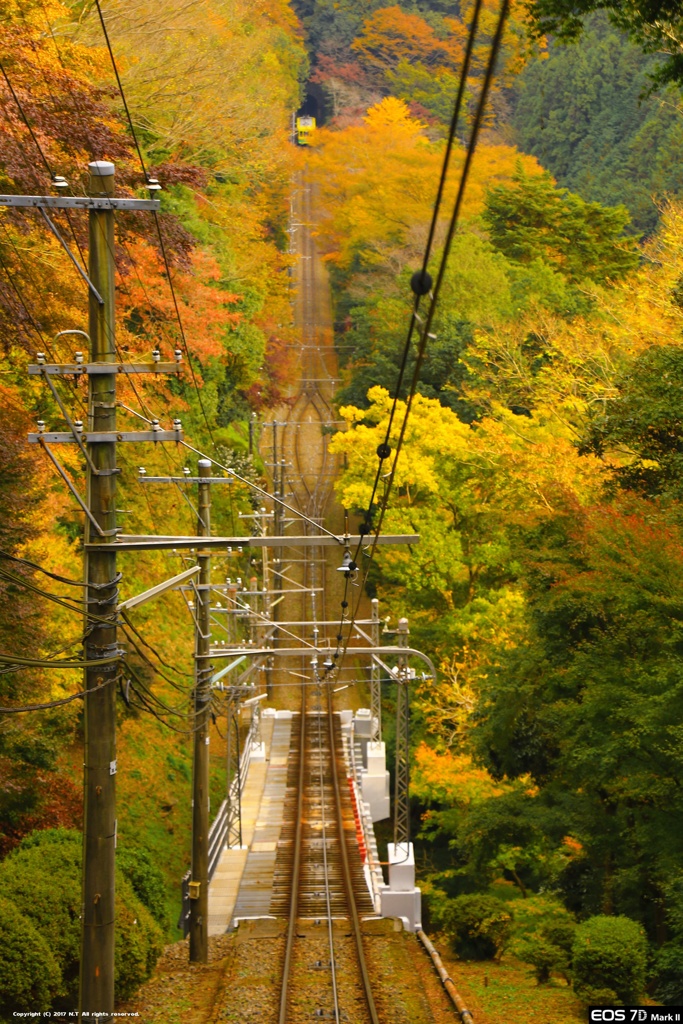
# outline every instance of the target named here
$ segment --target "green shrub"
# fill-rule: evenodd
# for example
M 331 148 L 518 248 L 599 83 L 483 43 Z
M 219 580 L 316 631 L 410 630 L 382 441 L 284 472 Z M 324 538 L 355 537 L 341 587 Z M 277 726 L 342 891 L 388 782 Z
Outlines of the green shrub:
M 560 973 L 567 977 L 570 966 L 570 957 L 567 952 L 548 939 L 545 934 L 541 933 L 527 938 L 520 946 L 518 954 L 519 959 L 533 967 L 537 983 L 541 984 L 549 981 L 552 973 Z
M 595 990 L 610 990 L 617 998 L 612 1002 L 636 1003 L 645 985 L 647 958 L 647 944 L 642 927 L 634 921 L 624 916 L 615 917 L 599 915 L 589 919 L 578 926 L 572 949 L 572 965 L 575 991 L 586 1002 L 595 997 Z
M 536 980 L 539 984 L 549 982 L 552 973 L 561 973 L 568 979 L 571 962 L 571 953 L 576 931 L 576 922 L 570 912 L 556 899 L 546 896 L 533 896 L 515 902 L 515 919 L 511 952 L 521 960 L 534 968 Z
M 136 896 L 150 912 L 162 929 L 166 930 L 169 926 L 168 912 L 166 906 L 166 893 L 164 876 L 145 850 L 137 848 L 124 848 L 117 849 L 117 866 L 121 871 L 132 887 Z
M 62 983 L 59 994 L 73 1008 L 78 995 L 80 940 L 81 872 L 81 837 L 79 833 L 63 829 L 32 832 L 0 865 L 0 891 L 12 894 L 13 901 L 20 907 L 47 945 L 59 967 Z
M 163 933 L 150 912 L 136 896 L 130 883 L 120 875 L 117 879 L 116 907 L 115 960 L 115 991 L 117 1000 L 128 999 L 151 974 L 163 949 Z
M 0 891 L 11 892 L 53 955 L 61 972 L 62 984 L 58 993 L 63 1005 L 72 1008 L 77 1001 L 81 929 L 80 914 L 82 841 L 79 833 L 62 829 L 39 831 L 26 838 L 0 865 Z M 137 896 L 132 886 L 117 865 L 116 886 L 116 930 L 115 939 L 116 961 L 116 999 L 128 998 L 150 974 L 163 947 L 163 934 L 151 914 Z
M 0 1019 L 8 1021 L 17 1020 L 11 1016 L 16 1011 L 41 1011 L 49 1008 L 52 1000 L 61 988 L 61 977 L 57 963 L 46 942 L 29 919 L 21 913 L 16 905 L 0 896 Z
M 655 993 L 657 999 L 666 1005 L 683 1005 L 683 944 L 680 940 L 665 943 L 656 953 L 655 962 L 655 971 L 657 978 Z
M 470 894 L 457 897 L 448 901 L 441 916 L 443 927 L 458 955 L 463 958 L 476 959 L 485 959 L 498 958 L 502 953 L 510 932 L 512 917 L 508 904 L 496 897 L 484 894 Z

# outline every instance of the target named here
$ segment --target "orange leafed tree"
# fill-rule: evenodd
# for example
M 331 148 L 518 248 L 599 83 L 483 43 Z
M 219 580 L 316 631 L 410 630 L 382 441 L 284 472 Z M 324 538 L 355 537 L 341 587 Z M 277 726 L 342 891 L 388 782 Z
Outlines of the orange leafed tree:
M 404 12 L 398 5 L 378 10 L 365 21 L 362 33 L 352 44 L 352 49 L 358 54 L 361 61 L 369 70 L 383 73 L 394 68 L 402 61 L 421 63 L 429 67 L 452 66 L 461 59 L 462 53 L 460 47 L 454 47 L 452 42 L 445 43 L 439 39 L 426 21 L 417 15 Z
M 342 131 L 320 130 L 317 135 L 317 148 L 310 162 L 311 171 L 319 185 L 323 215 L 319 228 L 319 239 L 328 259 L 343 268 L 349 268 L 355 260 L 368 267 L 389 262 L 399 267 L 423 245 L 435 195 L 443 154 L 442 145 L 430 142 L 420 121 L 414 118 L 403 101 L 388 97 L 369 109 L 361 125 L 354 125 Z M 521 156 L 513 147 L 481 145 L 477 151 L 471 170 L 462 211 L 463 222 L 478 217 L 483 208 L 485 191 L 490 184 L 511 179 L 520 160 L 528 174 L 541 173 L 536 158 Z M 458 174 L 464 159 L 464 148 L 458 147 L 454 151 L 443 211 L 452 209 Z M 443 235 L 445 218 L 440 224 L 437 242 Z

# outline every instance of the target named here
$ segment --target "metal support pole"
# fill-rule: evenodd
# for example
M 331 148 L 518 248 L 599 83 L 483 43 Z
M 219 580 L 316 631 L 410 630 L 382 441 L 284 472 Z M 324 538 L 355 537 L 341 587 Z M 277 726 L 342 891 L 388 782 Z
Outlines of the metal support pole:
M 111 661 L 100 668 L 95 665 L 85 669 L 84 725 L 85 729 L 81 956 L 79 986 L 79 1021 L 85 1013 L 111 1022 L 114 1008 L 114 948 L 116 808 L 116 692 L 117 664 Z M 88 442 L 87 503 L 93 520 L 98 523 L 102 536 L 86 518 L 85 542 L 91 546 L 84 560 L 87 606 L 85 610 L 85 658 L 88 663 L 110 657 L 117 652 L 116 608 L 118 595 L 114 544 L 116 525 L 116 441 Z M 114 213 L 112 209 L 89 209 L 89 277 L 103 302 L 99 302 L 91 291 L 89 299 L 89 328 L 92 363 L 115 363 Z M 89 432 L 116 431 L 116 373 L 89 374 Z M 113 196 L 115 184 L 113 163 L 96 161 L 89 164 L 91 196 Z
M 269 616 L 270 612 L 267 595 L 271 586 L 270 577 L 270 569 L 268 553 L 268 549 L 264 546 L 262 549 L 262 586 L 264 594 L 261 610 L 264 615 Z M 270 657 L 265 660 L 264 668 L 265 686 L 268 699 L 272 696 L 272 681 L 273 659 Z M 260 523 L 261 531 L 261 536 L 265 537 L 267 533 L 266 508 L 262 506 Z M 261 630 L 260 634 L 265 640 L 266 632 L 265 628 Z
M 401 654 L 398 665 L 396 712 L 396 750 L 395 773 L 394 826 L 394 849 L 399 844 L 404 844 L 407 851 L 410 840 L 409 790 L 409 684 L 406 657 Z M 397 645 L 402 648 L 408 646 L 409 627 L 407 618 L 401 618 L 398 623 Z
M 190 885 L 190 962 L 208 963 L 208 883 L 209 793 L 209 730 L 211 699 L 211 679 L 213 672 L 210 657 L 211 558 L 208 550 L 198 551 L 198 562 L 200 569 L 197 607 L 196 658 L 194 701 L 194 742 L 192 832 L 192 873 Z M 210 482 L 199 482 L 198 511 L 198 536 L 210 537 Z M 211 461 L 202 458 L 197 465 L 199 478 L 208 478 L 211 474 Z
M 375 660 L 371 659 L 370 667 L 371 675 L 371 704 L 372 726 L 371 742 L 380 742 L 382 737 L 381 704 L 381 678 L 380 667 Z M 371 639 L 376 648 L 380 646 L 379 600 L 374 597 L 371 601 L 371 615 L 372 619 L 371 628 Z
M 259 645 L 260 637 L 259 625 L 259 608 L 258 581 L 257 577 L 252 576 L 250 580 L 249 619 L 249 633 L 252 643 Z
M 227 607 L 230 613 L 227 617 L 228 637 L 228 642 L 232 644 L 238 642 L 237 617 L 236 613 L 238 608 L 238 589 L 236 584 L 231 580 L 226 589 Z

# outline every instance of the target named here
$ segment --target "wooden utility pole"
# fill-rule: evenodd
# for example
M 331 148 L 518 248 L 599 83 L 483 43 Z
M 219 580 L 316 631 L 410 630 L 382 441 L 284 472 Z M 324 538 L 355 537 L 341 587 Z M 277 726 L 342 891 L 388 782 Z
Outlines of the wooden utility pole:
M 100 1021 L 111 1021 L 114 1008 L 114 944 L 116 813 L 116 677 L 120 666 L 111 658 L 117 651 L 116 607 L 118 593 L 116 567 L 116 440 L 88 441 L 87 504 L 101 532 L 96 531 L 88 517 L 85 523 L 85 565 L 86 599 L 85 684 L 84 717 L 85 721 L 82 925 L 79 1002 L 79 1015 L 98 1013 Z M 114 209 L 89 209 L 89 277 L 99 296 L 90 291 L 89 310 L 90 355 L 91 363 L 115 363 Z M 89 374 L 89 414 L 88 433 L 116 432 L 116 372 Z M 89 163 L 91 197 L 114 196 L 114 164 L 104 161 Z M 110 659 L 99 668 L 96 663 L 99 659 Z
M 200 567 L 197 607 L 194 708 L 194 758 L 193 781 L 192 862 L 190 888 L 190 961 L 208 963 L 208 884 L 209 798 L 209 734 L 212 666 L 210 660 L 211 557 L 209 549 L 198 550 L 198 563 Z M 210 537 L 210 489 L 211 461 L 206 458 L 198 461 L 199 490 L 198 513 L 198 537 Z

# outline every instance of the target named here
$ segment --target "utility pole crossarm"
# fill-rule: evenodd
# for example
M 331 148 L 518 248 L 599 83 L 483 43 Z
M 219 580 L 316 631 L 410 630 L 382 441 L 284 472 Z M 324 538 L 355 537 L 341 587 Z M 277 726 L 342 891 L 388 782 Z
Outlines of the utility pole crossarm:
M 82 441 L 93 443 L 140 442 L 180 441 L 183 437 L 183 430 L 179 428 L 175 430 L 125 431 L 118 432 L 114 430 L 85 432 L 80 435 Z M 61 444 L 73 444 L 77 442 L 73 432 L 45 432 L 33 432 L 28 434 L 28 443 Z
M 37 196 L 15 195 L 0 195 L 0 206 L 17 208 L 76 209 L 110 212 L 117 210 L 136 210 L 159 211 L 161 205 L 159 200 L 142 200 L 138 199 L 90 196 Z
M 117 550 L 167 550 L 200 548 L 251 547 L 255 548 L 264 547 L 268 548 L 342 546 L 345 542 L 344 537 L 317 536 L 307 535 L 214 537 L 204 538 L 200 536 L 177 536 L 131 535 L 119 534 L 116 543 Z M 381 535 L 376 540 L 377 545 L 416 544 L 420 539 L 419 535 Z M 376 542 L 374 537 L 353 535 L 348 538 L 349 546 L 356 546 L 362 539 L 364 549 Z
M 29 375 L 66 376 L 94 375 L 105 373 L 131 374 L 150 373 L 167 375 L 182 372 L 182 360 L 177 360 L 173 362 L 129 363 L 116 363 L 113 367 L 112 364 L 91 362 L 58 364 L 54 363 L 45 363 L 29 364 L 28 369 Z

